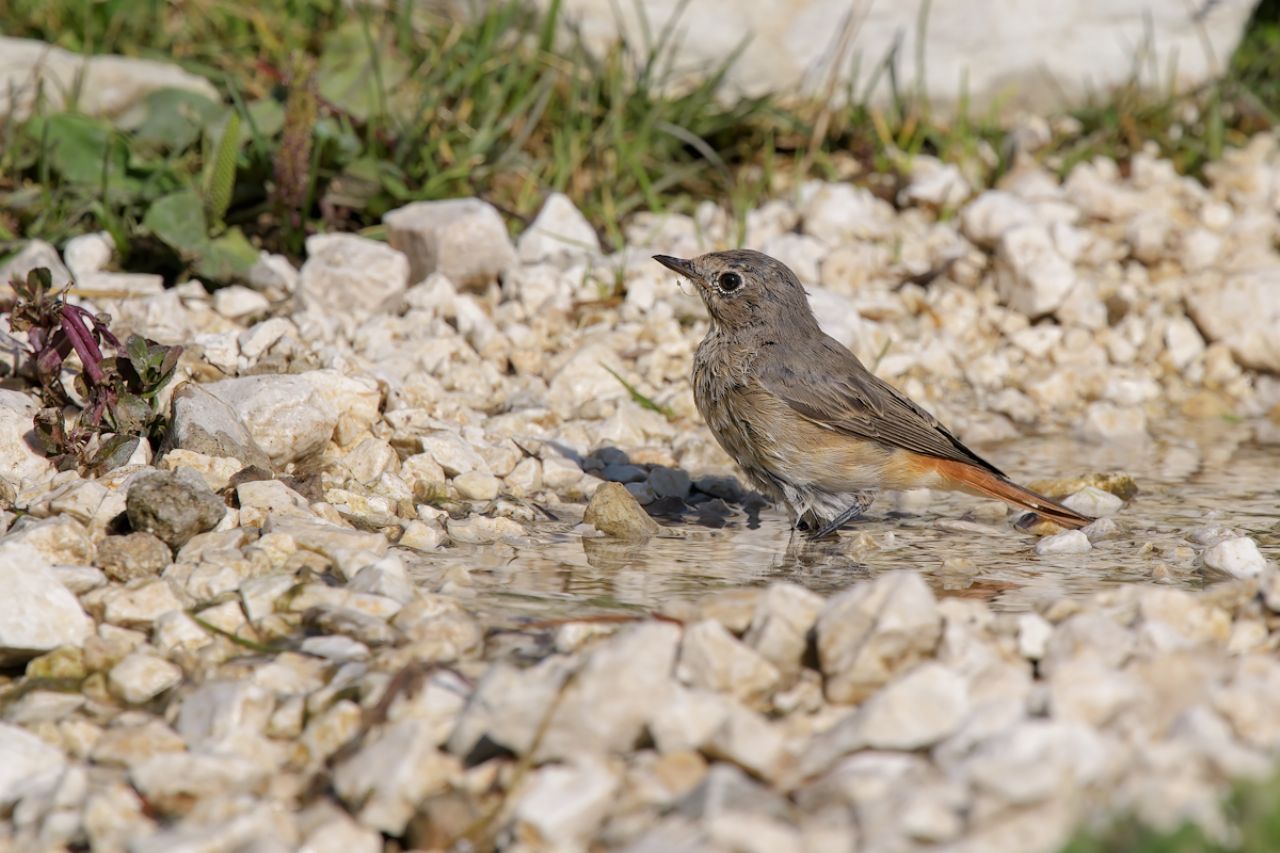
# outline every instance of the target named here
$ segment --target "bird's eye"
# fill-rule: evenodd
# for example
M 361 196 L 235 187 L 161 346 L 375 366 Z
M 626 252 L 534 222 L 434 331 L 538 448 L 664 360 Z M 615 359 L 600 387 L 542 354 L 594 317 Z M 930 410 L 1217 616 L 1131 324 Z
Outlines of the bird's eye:
M 720 290 L 727 293 L 735 291 L 740 288 L 743 282 L 742 278 L 737 272 L 725 272 L 720 275 L 717 282 Z

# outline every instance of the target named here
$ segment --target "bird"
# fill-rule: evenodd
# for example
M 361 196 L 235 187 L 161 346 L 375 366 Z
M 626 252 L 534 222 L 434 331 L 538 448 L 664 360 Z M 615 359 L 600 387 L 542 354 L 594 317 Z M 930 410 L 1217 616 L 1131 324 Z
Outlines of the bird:
M 864 513 L 881 489 L 925 488 L 956 491 L 997 499 L 1075 530 L 1093 520 L 1018 484 L 966 446 L 925 409 L 868 370 L 852 352 L 821 330 L 800 280 L 785 264 L 759 251 L 740 249 L 708 253 L 688 260 L 659 254 L 652 259 L 693 282 L 710 316 L 710 327 L 695 353 L 691 381 L 696 406 L 716 440 L 757 489 L 789 508 L 796 529 L 805 530 L 812 539 L 825 538 Z

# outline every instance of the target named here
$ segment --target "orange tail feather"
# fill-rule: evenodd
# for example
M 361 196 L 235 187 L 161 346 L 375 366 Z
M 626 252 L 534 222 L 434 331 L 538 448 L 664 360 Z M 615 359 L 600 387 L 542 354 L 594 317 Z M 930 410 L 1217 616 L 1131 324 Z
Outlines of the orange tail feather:
M 932 466 L 939 476 L 954 488 L 980 496 L 994 498 L 1023 509 L 1029 510 L 1066 528 L 1073 529 L 1084 527 L 1093 520 L 1041 495 L 975 466 L 951 460 L 935 460 Z

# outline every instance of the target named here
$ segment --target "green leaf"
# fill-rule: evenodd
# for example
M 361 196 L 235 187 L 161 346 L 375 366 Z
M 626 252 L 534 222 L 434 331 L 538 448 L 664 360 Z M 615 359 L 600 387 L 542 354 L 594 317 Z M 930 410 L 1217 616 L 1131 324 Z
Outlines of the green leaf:
M 383 110 L 394 92 L 407 77 L 411 65 L 396 51 L 390 39 L 368 36 L 361 21 L 353 18 L 333 32 L 325 40 L 316 75 L 319 92 L 327 100 L 360 121 L 366 121 Z
M 205 211 L 209 222 L 221 225 L 231 202 L 236 171 L 236 162 L 240 144 L 240 131 L 241 123 L 239 113 L 231 112 L 214 149 L 212 159 L 206 164 L 204 178 L 204 191 Z
M 284 107 L 276 100 L 269 98 L 264 98 L 247 103 L 247 109 L 254 128 L 262 137 L 269 138 L 274 137 L 280 133 L 283 128 L 285 120 L 285 114 Z M 247 127 L 244 132 L 247 137 L 250 130 Z
M 179 253 L 189 257 L 198 254 L 208 241 L 208 226 L 200 196 L 194 190 L 183 190 L 160 198 L 148 210 L 143 220 L 143 227 Z
M 50 167 L 64 180 L 70 183 L 94 187 L 101 187 L 105 166 L 108 182 L 115 183 L 124 181 L 128 157 L 128 148 L 107 123 L 84 115 L 64 113 L 47 117 L 37 116 L 27 123 L 27 131 L 37 143 L 43 138 L 48 140 L 48 159 Z
M 219 104 L 200 94 L 180 89 L 161 89 L 148 94 L 142 103 L 146 111 L 144 119 L 132 132 L 139 142 L 175 151 L 182 151 L 193 145 L 199 138 L 202 131 L 224 108 Z
M 118 398 L 111 407 L 112 423 L 116 432 L 137 435 L 143 433 L 152 413 L 149 404 L 142 398 L 132 393 L 126 392 L 121 392 Z
M 249 270 L 258 259 L 259 252 L 248 240 L 239 228 L 232 228 L 217 238 L 206 242 L 199 254 L 194 271 L 203 278 L 215 281 L 223 282 L 247 277 Z
M 125 464 L 130 458 L 141 440 L 137 435 L 115 434 L 103 440 L 97 452 L 89 462 L 90 473 L 100 476 Z
M 147 341 L 141 335 L 131 334 L 126 341 L 126 351 L 133 367 L 139 376 L 144 376 L 149 366 L 150 359 Z

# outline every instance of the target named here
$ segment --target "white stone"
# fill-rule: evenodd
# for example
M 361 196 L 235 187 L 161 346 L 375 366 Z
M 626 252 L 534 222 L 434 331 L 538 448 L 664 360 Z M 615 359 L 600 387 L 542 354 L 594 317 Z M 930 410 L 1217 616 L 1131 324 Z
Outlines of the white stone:
M 180 683 L 183 677 L 182 670 L 163 658 L 148 653 L 134 652 L 118 663 L 108 672 L 108 686 L 112 693 L 127 703 L 138 704 L 146 702 Z
M 956 165 L 942 162 L 936 158 L 925 155 L 916 155 L 910 162 L 910 179 L 907 185 L 899 194 L 899 202 L 904 204 L 915 203 L 941 209 L 954 208 L 964 202 L 972 192 L 970 185 Z
M 1266 566 L 1266 561 L 1254 540 L 1248 537 L 1235 537 L 1217 543 L 1205 549 L 1202 558 L 1205 566 L 1225 573 L 1238 578 L 1251 578 L 1260 576 Z
M 542 261 L 569 261 L 585 255 L 598 255 L 600 251 L 599 240 L 595 230 L 567 196 L 561 193 L 552 193 L 547 198 L 537 216 L 518 241 L 518 257 L 523 264 L 530 264 Z
M 585 849 L 613 803 L 620 781 L 601 760 L 585 756 L 568 764 L 545 767 L 535 773 L 528 787 L 516 802 L 514 810 L 515 819 L 529 827 L 548 848 L 562 850 Z
M 306 241 L 307 259 L 300 271 L 297 294 L 303 306 L 341 314 L 376 312 L 390 299 L 403 293 L 409 284 L 409 261 L 403 253 L 388 245 L 351 234 L 334 233 L 310 236 Z
M 242 318 L 251 315 L 264 313 L 271 307 L 266 297 L 256 291 L 241 285 L 232 285 L 215 290 L 212 298 L 214 310 L 222 316 L 232 319 Z
M 1036 554 L 1041 556 L 1083 554 L 1091 550 L 1092 546 L 1087 536 L 1081 530 L 1065 530 L 1058 533 L 1043 537 L 1036 542 L 1034 550 Z
M 574 680 L 566 687 L 552 722 L 538 746 L 539 760 L 567 760 L 586 753 L 624 752 L 634 747 L 648 723 L 663 705 L 671 688 L 680 630 L 669 623 L 647 622 L 625 629 L 592 650 Z
M 89 56 L 35 40 L 0 37 L 0 117 L 14 115 L 21 120 L 34 108 L 37 92 L 43 99 L 43 107 L 51 114 L 64 111 L 73 97 L 76 110 L 87 115 L 115 117 L 140 104 L 147 95 L 160 89 L 177 88 L 202 96 L 215 103 L 221 100 L 216 88 L 206 79 L 183 70 L 175 64 L 148 59 L 103 54 Z
M 53 472 L 53 464 L 28 442 L 28 436 L 33 434 L 33 417 L 39 407 L 34 397 L 12 390 L 0 388 L 0 479 L 16 490 L 29 482 L 42 480 Z
M 1280 262 L 1272 265 L 1226 275 L 1216 272 L 1202 274 L 1192 279 L 1186 291 L 1187 309 L 1194 322 L 1211 342 L 1224 342 L 1243 366 L 1280 373 L 1280 290 L 1274 286 L 1280 271 Z
M 813 183 L 805 187 L 806 197 L 800 208 L 805 233 L 833 245 L 853 240 L 879 238 L 887 235 L 894 219 L 893 207 L 875 196 L 867 189 L 844 183 Z
M 258 259 L 250 269 L 247 276 L 249 285 L 258 290 L 278 290 L 284 293 L 292 293 L 296 288 L 300 275 L 287 258 L 281 255 L 262 252 Z
M 30 240 L 25 242 L 20 250 L 12 257 L 0 265 L 0 293 L 10 293 L 11 282 L 16 280 L 25 282 L 31 270 L 42 267 L 50 270 L 52 287 L 59 288 L 66 286 L 71 280 L 71 273 L 63 263 L 55 247 L 42 240 Z M 3 115 L 2 105 L 6 102 L 0 99 L 0 115 Z M 3 80 L 4 69 L 0 66 L 0 80 Z M 9 41 L 0 36 L 0 45 Z
M 770 585 L 757 600 L 750 625 L 742 640 L 784 673 L 793 673 L 799 670 L 808 648 L 810 633 L 825 602 L 819 595 L 792 583 L 780 582 Z
M 423 720 L 407 719 L 389 725 L 375 738 L 367 739 L 364 747 L 351 758 L 339 765 L 333 774 L 334 789 L 355 813 L 362 824 L 393 836 L 401 835 L 419 803 L 427 797 L 446 789 L 452 776 L 460 770 L 457 760 L 437 750 L 430 726 Z
M 1025 658 L 1031 660 L 1038 660 L 1044 657 L 1051 636 L 1053 632 L 1053 627 L 1043 616 L 1033 612 L 1029 612 L 1018 615 L 1018 651 Z
M 1180 370 L 1184 370 L 1199 356 L 1205 352 L 1205 343 L 1194 323 L 1185 316 L 1171 318 L 1166 328 L 1164 337 L 1166 349 L 1175 367 Z
M 982 193 L 963 208 L 960 218 L 962 228 L 966 236 L 976 244 L 989 248 L 994 248 L 1002 235 L 1013 228 L 1036 221 L 1036 215 L 1031 205 L 1014 194 L 999 190 L 989 190 Z
M 1097 518 L 1114 514 L 1120 510 L 1124 503 L 1122 499 L 1115 495 L 1093 486 L 1086 486 L 1063 500 L 1062 504 L 1068 508 L 1087 516 Z
M 182 604 L 167 581 L 160 578 L 131 586 L 106 589 L 102 599 L 104 621 L 126 627 L 149 627 L 162 616 L 173 611 L 182 611 Z
M 423 453 L 439 465 L 444 475 L 452 477 L 473 472 L 489 473 L 488 465 L 476 449 L 459 434 L 454 432 L 438 432 L 422 436 L 420 440 Z
M 273 465 L 280 466 L 311 456 L 324 448 L 332 435 L 338 419 L 338 411 L 308 379 L 298 375 L 258 375 L 225 380 L 204 385 L 203 389 L 216 397 L 237 413 L 255 444 L 265 452 Z
M 871 696 L 858 712 L 857 722 L 860 738 L 872 749 L 914 750 L 931 746 L 958 730 L 964 721 L 970 706 L 967 685 L 962 677 L 938 663 L 926 662 Z
M 465 500 L 482 501 L 489 501 L 495 499 L 499 493 L 500 481 L 492 474 L 482 471 L 473 471 L 461 474 L 454 478 L 452 482 L 460 497 Z
M 1103 401 L 1094 401 L 1087 406 L 1080 435 L 1087 440 L 1097 443 L 1142 441 L 1148 437 L 1147 418 L 1143 409 L 1136 406 L 1119 406 Z
M 411 283 L 421 282 L 434 272 L 439 272 L 459 286 L 466 287 L 488 283 L 516 262 L 516 254 L 501 216 L 491 204 L 474 198 L 415 202 L 387 213 L 383 218 L 389 243 L 408 257 Z
M 0 586 L 5 592 L 0 598 L 0 664 L 13 665 L 64 645 L 81 646 L 92 630 L 93 623 L 74 596 L 52 571 L 46 558 L 28 544 L 0 543 Z
M 823 331 L 851 350 L 856 350 L 864 336 L 865 328 L 854 300 L 841 294 L 822 287 L 811 286 L 806 288 L 810 305 Z
M 525 533 L 524 528 L 517 522 L 509 518 L 473 515 L 463 519 L 449 519 L 446 523 L 446 530 L 451 540 L 463 544 L 487 544 L 515 537 L 522 537 Z
M 66 760 L 61 751 L 23 728 L 5 723 L 0 723 L 0 807 L 8 811 L 11 806 L 27 796 L 50 789 L 57 781 L 66 766 Z
M 818 654 L 826 681 L 826 695 L 831 702 L 859 702 L 893 679 L 895 675 L 931 653 L 941 634 L 941 620 L 933 594 L 917 572 L 898 571 L 883 575 L 870 582 L 862 582 L 830 599 L 818 618 L 816 629 Z
M 87 234 L 79 235 L 68 240 L 63 251 L 63 256 L 66 266 L 77 278 L 104 270 L 112 259 L 115 249 L 114 241 L 109 232 L 103 231 Z
M 272 317 L 254 325 L 237 336 L 237 345 L 240 353 L 248 363 L 252 363 L 282 339 L 297 332 L 296 326 L 288 319 L 281 317 Z
M 649 730 L 658 751 L 664 754 L 701 750 L 712 738 L 726 719 L 732 707 L 731 701 L 725 696 L 710 690 L 686 687 L 677 684 L 672 686 L 666 702 L 658 709 L 649 723 Z
M 1041 225 L 1030 224 L 1010 228 L 1002 233 L 997 242 L 996 265 L 996 284 L 1002 300 L 1013 310 L 1033 318 L 1050 313 L 1060 306 L 1076 281 L 1076 275 L 1071 263 L 1060 253 L 1048 229 Z
M 1046 104 L 1085 105 L 1098 93 L 1134 83 L 1163 90 L 1195 88 L 1221 75 L 1221 58 L 1231 56 L 1254 6 L 1249 2 L 1222 2 L 1207 9 L 1125 0 L 1100 6 L 1071 3 L 1036 7 L 1035 13 L 991 26 L 986 5 L 961 3 L 930 6 L 926 21 L 917 6 L 898 4 L 873 8 L 844 21 L 845 4 L 790 1 L 710 0 L 687 7 L 677 4 L 630 7 L 605 0 L 567 0 L 561 12 L 601 55 L 620 43 L 638 45 L 678 26 L 683 34 L 670 59 L 676 69 L 706 75 L 725 67 L 724 58 L 742 52 L 725 70 L 727 91 L 750 95 L 783 94 L 800 99 L 852 96 L 879 105 L 892 104 L 905 93 L 923 93 L 924 99 L 943 109 L 959 106 L 982 114 L 994 108 L 1044 111 Z M 1098 50 L 1107 38 L 1120 45 L 1149 45 L 1150 61 L 1135 66 L 1132 49 Z M 832 77 L 832 57 L 837 51 L 850 58 Z M 869 69 L 882 69 L 893 66 L 873 77 Z M 544 11 L 552 0 L 539 0 Z
M 755 650 L 739 641 L 718 621 L 706 619 L 687 627 L 682 641 L 677 676 L 687 684 L 732 695 L 743 700 L 757 699 L 767 694 L 781 679 L 777 668 Z

